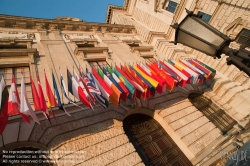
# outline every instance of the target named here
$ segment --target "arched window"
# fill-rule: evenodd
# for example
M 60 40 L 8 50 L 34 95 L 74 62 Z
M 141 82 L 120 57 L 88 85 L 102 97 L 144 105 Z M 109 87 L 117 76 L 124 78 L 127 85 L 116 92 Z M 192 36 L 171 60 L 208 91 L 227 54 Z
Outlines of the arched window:
M 204 96 L 197 93 L 191 93 L 188 97 L 191 103 L 201 112 L 218 128 L 221 130 L 222 134 L 224 134 L 226 133 L 233 128 L 234 125 L 238 123 L 237 122 L 227 114 L 222 109 L 212 102 L 213 101 L 209 99 Z

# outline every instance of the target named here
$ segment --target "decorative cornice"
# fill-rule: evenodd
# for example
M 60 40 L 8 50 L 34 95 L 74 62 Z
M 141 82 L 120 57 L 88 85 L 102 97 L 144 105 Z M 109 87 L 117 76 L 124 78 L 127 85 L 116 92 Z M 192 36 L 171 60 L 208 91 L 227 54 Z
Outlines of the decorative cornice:
M 16 56 L 14 57 L 19 56 L 28 56 L 29 54 L 33 54 L 35 58 L 36 57 L 38 56 L 38 52 L 37 49 L 33 48 L 29 48 L 27 49 L 0 49 L 0 57 L 9 57 Z
M 108 47 L 85 47 L 87 48 L 83 47 L 76 47 L 76 50 L 75 48 L 74 52 L 76 55 L 80 53 L 80 52 L 87 53 L 103 53 L 108 51 Z
M 113 32 L 113 31 L 121 33 L 132 33 L 135 29 L 135 27 L 130 25 L 121 25 L 115 24 L 97 23 L 87 22 L 58 19 L 48 19 L 36 18 L 24 17 L 16 16 L 4 15 L 0 15 L 0 27 L 8 28 L 35 29 L 39 31 L 44 31 L 59 30 L 64 31 L 62 30 L 79 31 L 92 31 L 97 32 L 95 31 L 108 32 Z
M 112 23 L 110 22 L 112 17 L 112 11 L 113 9 L 118 10 L 120 10 L 127 11 L 129 2 L 131 1 L 129 0 L 125 0 L 124 3 L 124 5 L 122 6 L 108 5 L 108 8 L 106 14 L 106 18 L 105 22 L 108 24 Z
M 131 52 L 140 51 L 153 51 L 153 46 L 141 46 L 137 47 L 131 47 Z

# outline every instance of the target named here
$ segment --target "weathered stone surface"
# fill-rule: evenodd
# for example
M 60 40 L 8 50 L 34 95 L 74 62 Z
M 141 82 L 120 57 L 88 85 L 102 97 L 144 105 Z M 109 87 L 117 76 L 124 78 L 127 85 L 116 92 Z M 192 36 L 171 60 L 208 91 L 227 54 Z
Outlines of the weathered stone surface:
M 196 111 L 197 109 L 193 106 L 189 106 L 191 107 L 186 107 L 186 108 L 179 111 L 177 111 L 174 113 L 163 118 L 169 123 L 171 123 L 177 120 L 189 115 L 190 114 Z
M 186 100 L 183 100 L 183 102 L 181 102 L 171 107 L 166 108 L 161 110 L 159 114 L 160 115 L 163 117 L 167 116 L 168 115 L 172 114 L 177 111 L 184 109 L 192 105 L 192 104 L 188 99 L 184 99 Z
M 110 119 L 110 120 L 105 121 L 85 127 L 65 133 L 58 135 L 52 139 L 48 145 L 50 147 L 54 150 L 58 150 L 65 149 L 63 150 L 70 149 L 71 145 L 76 141 L 80 142 L 81 140 L 85 142 L 87 146 L 91 146 L 88 144 L 94 144 L 96 143 L 91 143 L 96 141 L 97 140 L 93 138 L 97 138 L 105 140 L 121 134 L 124 133 L 122 126 L 122 122 L 119 122 L 119 124 L 114 124 L 115 120 Z M 98 134 L 95 134 L 92 136 L 93 132 Z
M 190 147 L 189 145 L 190 150 L 195 154 L 196 154 L 206 147 L 208 145 L 213 141 L 220 136 L 220 133 L 216 128 L 214 129 L 210 132 L 201 138 L 202 139 L 197 140 L 192 144 L 191 145 Z
M 206 123 L 207 123 L 210 121 L 204 116 L 200 118 L 195 121 L 192 122 L 177 130 L 176 131 L 176 132 L 181 138 L 192 132 L 198 128 Z
M 216 128 L 210 121 L 209 123 L 207 123 L 199 128 L 193 132 L 189 134 L 182 138 L 182 139 L 185 143 L 185 144 L 189 146 L 198 140 L 202 139 L 202 137 L 203 137 L 210 132 Z M 220 132 L 220 131 L 218 128 L 216 129 L 219 134 Z
M 175 130 L 176 130 L 188 124 L 189 123 L 198 119 L 202 116 L 204 115 L 199 111 L 197 110 L 189 114 L 184 116 L 177 120 L 171 123 L 170 126 Z
M 131 153 L 128 155 L 108 165 L 111 166 L 134 166 L 132 165 L 140 166 L 138 165 L 142 166 L 145 164 L 141 163 L 141 159 L 139 155 L 137 154 L 139 153 L 134 152 L 132 153 Z
M 174 92 L 166 95 L 163 95 L 163 96 L 151 99 L 149 99 L 149 107 L 152 109 L 159 109 L 159 105 L 160 106 L 164 103 L 172 100 L 173 99 L 178 100 L 178 98 L 180 99 L 185 97 L 187 96 L 180 92 Z M 170 103 L 171 102 L 167 103 L 170 104 Z
M 129 154 L 134 152 L 135 150 L 132 144 L 131 143 L 127 143 L 125 144 L 120 146 L 116 148 L 111 151 L 95 156 L 95 157 L 88 160 L 82 163 L 79 164 L 82 166 L 87 166 L 92 165 L 101 166 L 106 165 L 112 163 L 112 162 L 120 159 Z

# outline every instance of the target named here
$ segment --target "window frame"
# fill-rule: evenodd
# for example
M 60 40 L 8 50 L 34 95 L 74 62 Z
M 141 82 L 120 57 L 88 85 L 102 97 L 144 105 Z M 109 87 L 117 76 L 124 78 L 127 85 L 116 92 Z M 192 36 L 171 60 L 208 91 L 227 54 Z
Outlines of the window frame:
M 164 5 L 163 8 L 164 10 L 173 14 L 175 13 L 179 5 L 179 2 L 174 0 L 166 0 Z M 177 4 L 175 5 L 177 6 L 171 6 L 169 5 L 173 3 Z M 172 11 L 168 10 L 170 8 L 174 8 L 174 9 L 173 13 Z
M 242 29 L 238 34 L 235 39 L 236 42 L 240 44 L 249 48 L 250 46 L 250 29 L 244 28 L 242 28 Z M 239 40 L 243 40 L 241 39 L 244 38 L 244 41 L 243 42 Z M 245 35 L 244 33 L 249 33 Z M 245 31 L 247 32 L 244 32 Z
M 202 11 L 198 11 L 197 15 L 201 16 L 201 19 L 206 22 L 209 23 L 210 19 L 211 21 L 212 15 L 209 14 Z M 209 20 L 203 18 L 203 16 L 208 17 L 210 17 Z
M 109 66 L 110 68 L 110 66 L 108 62 L 105 60 L 95 60 L 91 61 L 88 61 L 88 63 L 92 69 L 93 66 L 97 71 L 98 68 L 102 69 L 102 67 L 104 67 Z M 106 64 L 101 64 L 104 63 Z

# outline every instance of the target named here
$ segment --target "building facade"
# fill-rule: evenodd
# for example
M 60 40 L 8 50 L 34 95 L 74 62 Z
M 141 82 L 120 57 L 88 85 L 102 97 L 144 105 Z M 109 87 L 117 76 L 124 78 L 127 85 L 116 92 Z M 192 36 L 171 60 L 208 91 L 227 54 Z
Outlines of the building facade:
M 195 58 L 207 64 L 216 69 L 216 75 L 214 79 L 202 84 L 197 85 L 189 84 L 184 88 L 178 87 L 171 92 L 157 93 L 148 100 L 138 99 L 134 102 L 121 102 L 118 108 L 112 104 L 106 109 L 97 104 L 93 111 L 84 106 L 72 96 L 70 96 L 77 104 L 70 104 L 60 91 L 60 95 L 66 109 L 72 116 L 68 116 L 56 107 L 52 108 L 57 118 L 52 120 L 52 125 L 40 112 L 36 112 L 40 121 L 40 125 L 31 120 L 31 125 L 24 122 L 20 116 L 9 117 L 8 123 L 0 139 L 0 151 L 31 148 L 50 152 L 48 157 L 59 165 L 68 165 L 67 159 L 75 160 L 70 165 L 143 165 L 147 164 L 164 165 L 176 163 L 180 165 L 218 165 L 224 162 L 221 152 L 229 152 L 245 143 L 249 140 L 250 80 L 248 76 L 233 66 L 226 66 L 226 55 L 222 55 L 222 59 L 215 59 L 200 52 L 179 44 L 175 45 L 172 43 L 175 31 L 170 25 L 181 21 L 186 15 L 185 8 L 200 14 L 205 21 L 235 40 L 229 45 L 237 50 L 240 46 L 250 47 L 250 38 L 250 1 L 243 0 L 125 0 L 123 8 L 110 5 L 107 10 L 106 23 L 89 23 L 76 18 L 66 17 L 51 19 L 30 18 L 4 15 L 0 15 L 0 69 L 5 79 L 7 85 L 11 85 L 11 77 L 13 73 L 18 86 L 20 85 L 20 74 L 24 72 L 29 101 L 32 105 L 32 96 L 29 77 L 31 74 L 37 86 L 36 72 L 40 75 L 41 84 L 45 93 L 44 73 L 46 73 L 49 83 L 53 86 L 51 74 L 54 73 L 58 86 L 60 82 L 60 71 L 67 84 L 67 69 L 71 70 L 78 67 L 85 68 L 120 65 L 139 63 L 147 61 L 169 59 L 173 60 Z

